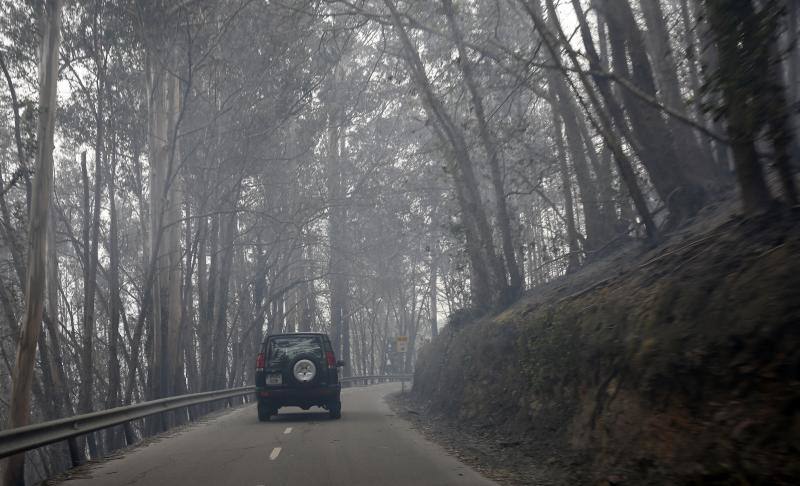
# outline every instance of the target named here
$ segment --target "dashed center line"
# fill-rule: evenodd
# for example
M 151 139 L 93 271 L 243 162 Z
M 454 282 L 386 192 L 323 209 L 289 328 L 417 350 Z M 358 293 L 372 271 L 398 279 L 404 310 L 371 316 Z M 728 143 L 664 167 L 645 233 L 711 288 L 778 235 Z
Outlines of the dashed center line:
M 292 431 L 293 430 L 292 427 L 287 427 L 284 432 L 285 436 L 286 434 L 290 434 Z
M 271 461 L 272 460 L 275 460 L 279 455 L 282 449 L 281 447 L 275 447 L 272 451 L 269 457 Z

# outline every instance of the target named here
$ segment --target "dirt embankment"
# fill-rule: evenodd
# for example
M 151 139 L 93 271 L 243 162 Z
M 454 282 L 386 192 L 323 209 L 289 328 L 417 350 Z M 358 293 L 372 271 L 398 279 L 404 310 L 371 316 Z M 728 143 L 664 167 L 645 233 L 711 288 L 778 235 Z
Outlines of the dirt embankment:
M 506 448 L 505 457 L 525 457 L 534 463 L 563 462 L 558 458 L 569 457 L 570 476 L 598 483 L 647 484 L 800 484 L 800 217 L 797 210 L 754 220 L 735 219 L 704 233 L 692 233 L 604 272 L 606 278 L 587 286 L 563 285 L 544 298 L 534 295 L 494 318 L 452 325 L 420 353 L 412 397 L 423 416 L 457 422 L 461 431 L 473 437 L 489 437 Z

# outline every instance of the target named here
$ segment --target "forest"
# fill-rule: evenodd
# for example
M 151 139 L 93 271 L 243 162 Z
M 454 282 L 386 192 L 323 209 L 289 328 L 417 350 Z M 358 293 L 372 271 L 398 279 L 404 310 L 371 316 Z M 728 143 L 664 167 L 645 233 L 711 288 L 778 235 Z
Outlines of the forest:
M 434 0 L 0 0 L 0 421 L 8 428 L 174 395 L 251 385 L 255 356 L 265 333 L 327 331 L 348 376 L 413 372 L 417 351 L 448 325 L 499 312 L 528 292 L 634 244 L 649 249 L 699 217 L 710 205 L 755 218 L 780 206 L 796 206 L 800 91 L 800 3 L 792 0 Z M 4 471 L 4 484 L 24 484 L 24 476 L 42 479 L 187 420 L 179 415 L 106 430 L 13 458 Z M 396 353 L 395 337 L 408 336 L 409 353 Z

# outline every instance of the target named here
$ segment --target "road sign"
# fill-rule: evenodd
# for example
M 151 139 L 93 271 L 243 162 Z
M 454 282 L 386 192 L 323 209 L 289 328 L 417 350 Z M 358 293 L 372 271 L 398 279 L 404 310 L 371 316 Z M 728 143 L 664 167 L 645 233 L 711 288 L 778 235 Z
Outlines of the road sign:
M 396 351 L 399 353 L 405 353 L 407 352 L 408 342 L 408 336 L 397 336 L 396 339 Z

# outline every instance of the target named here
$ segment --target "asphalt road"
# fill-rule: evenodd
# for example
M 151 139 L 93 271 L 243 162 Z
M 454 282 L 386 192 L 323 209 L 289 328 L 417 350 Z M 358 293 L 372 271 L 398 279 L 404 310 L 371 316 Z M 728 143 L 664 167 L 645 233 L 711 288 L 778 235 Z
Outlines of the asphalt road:
M 384 400 L 385 395 L 400 389 L 400 384 L 385 384 L 368 387 L 344 389 L 342 393 L 343 411 L 341 420 L 330 420 L 325 410 L 313 408 L 307 412 L 297 408 L 284 408 L 268 424 L 257 421 L 255 406 L 243 407 L 203 423 L 196 424 L 169 437 L 129 451 L 121 457 L 91 467 L 87 473 L 63 482 L 63 486 L 133 485 L 185 485 L 286 486 L 325 485 L 489 485 L 494 484 L 415 432 L 408 423 L 394 415 Z

